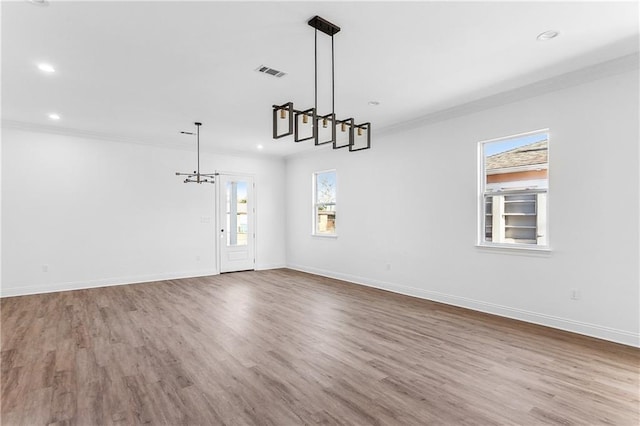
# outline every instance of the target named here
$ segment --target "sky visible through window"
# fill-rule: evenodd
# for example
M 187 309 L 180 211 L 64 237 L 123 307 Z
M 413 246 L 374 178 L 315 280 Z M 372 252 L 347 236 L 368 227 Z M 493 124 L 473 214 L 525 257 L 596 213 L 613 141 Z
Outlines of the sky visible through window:
M 317 195 L 317 201 L 325 203 L 335 203 L 336 197 L 336 175 L 335 171 L 329 171 L 327 172 L 317 173 L 317 181 L 316 185 Z
M 484 155 L 487 157 L 503 152 L 511 150 L 518 147 L 548 139 L 548 133 L 538 133 L 529 135 L 499 141 L 484 143 Z
M 242 181 L 238 181 L 240 182 L 237 182 L 237 199 L 240 200 L 247 200 L 247 182 Z

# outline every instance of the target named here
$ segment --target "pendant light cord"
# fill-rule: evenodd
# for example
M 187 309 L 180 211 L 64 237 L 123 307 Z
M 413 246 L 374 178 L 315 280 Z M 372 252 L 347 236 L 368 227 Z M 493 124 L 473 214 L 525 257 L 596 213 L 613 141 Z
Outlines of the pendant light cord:
M 318 67 L 317 38 L 317 34 L 318 30 L 316 28 L 315 33 L 314 46 L 315 44 L 314 53 L 314 102 L 315 114 L 318 115 Z M 333 119 L 335 119 L 335 65 L 334 42 L 334 37 L 335 36 L 331 35 L 331 56 L 332 72 L 331 70 L 332 86 L 332 125 L 336 126 L 334 122 L 333 124 Z
M 201 126 L 197 125 L 197 179 L 199 182 L 200 178 L 200 172 L 199 168 L 200 164 L 200 154 L 199 135 L 200 127 Z
M 334 73 L 335 75 L 334 53 L 334 37 L 332 33 L 331 38 L 331 50 L 332 58 L 331 56 L 332 68 L 332 124 L 335 128 L 335 124 L 333 121 L 335 118 L 335 80 Z
M 315 46 L 314 51 L 314 65 L 315 69 L 314 78 L 314 109 L 315 109 L 313 118 L 314 122 L 313 126 L 316 126 L 315 122 L 318 110 L 318 105 L 317 107 L 318 99 L 318 70 L 317 47 L 317 34 L 318 30 L 315 28 L 315 38 L 314 42 Z

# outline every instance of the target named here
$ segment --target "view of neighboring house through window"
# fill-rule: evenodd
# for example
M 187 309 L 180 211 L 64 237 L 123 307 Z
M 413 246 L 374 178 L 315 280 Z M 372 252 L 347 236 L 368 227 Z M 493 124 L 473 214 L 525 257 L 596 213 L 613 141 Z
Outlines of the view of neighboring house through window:
M 336 235 L 336 174 L 335 170 L 328 170 L 314 173 L 313 178 L 314 202 L 314 235 Z
M 548 132 L 544 131 L 484 142 L 480 143 L 481 172 L 480 244 L 501 246 L 548 247 L 547 205 L 548 183 Z

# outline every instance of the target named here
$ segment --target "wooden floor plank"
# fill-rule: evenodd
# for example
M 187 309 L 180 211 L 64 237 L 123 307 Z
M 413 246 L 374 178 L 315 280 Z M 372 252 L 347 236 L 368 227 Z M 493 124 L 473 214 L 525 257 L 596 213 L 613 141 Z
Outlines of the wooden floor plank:
M 1 299 L 1 424 L 6 425 L 95 425 L 166 424 L 291 425 L 295 424 L 394 425 L 454 424 L 459 425 L 596 424 L 639 425 L 640 353 L 638 349 L 560 331 L 289 270 L 280 269 Z

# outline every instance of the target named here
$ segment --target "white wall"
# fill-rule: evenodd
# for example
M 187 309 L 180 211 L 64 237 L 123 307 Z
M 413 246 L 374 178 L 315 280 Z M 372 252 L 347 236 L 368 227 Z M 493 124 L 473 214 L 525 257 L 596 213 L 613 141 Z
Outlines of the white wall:
M 195 165 L 195 149 L 181 150 L 25 130 L 5 127 L 2 132 L 2 296 L 212 274 L 216 274 L 214 185 L 184 184 L 174 171 L 192 171 Z M 201 160 L 203 173 L 218 170 L 254 174 L 257 191 L 257 269 L 285 266 L 283 205 L 284 161 L 278 158 L 242 157 L 204 153 Z M 201 217 L 211 217 L 210 223 L 202 223 Z M 48 265 L 48 272 L 43 272 L 43 265 Z
M 373 134 L 373 149 L 356 153 L 320 149 L 313 155 L 287 159 L 287 262 L 290 267 L 443 302 L 529 321 L 639 346 L 639 189 L 638 69 L 460 117 L 379 135 Z M 476 247 L 477 225 L 477 142 L 543 128 L 550 128 L 550 243 L 553 251 L 548 254 L 509 252 Z M 332 168 L 338 169 L 337 239 L 311 237 L 311 173 Z M 570 300 L 571 288 L 580 289 L 581 300 Z
M 285 166 L 281 159 L 203 154 L 203 169 L 251 173 L 256 175 L 258 207 L 257 268 L 290 267 L 639 346 L 639 234 L 639 191 L 638 70 L 632 71 L 461 117 L 374 136 L 373 149 L 356 153 L 318 149 L 313 154 L 288 159 Z M 213 222 L 201 223 L 201 216 L 214 216 L 213 186 L 184 184 L 172 173 L 193 168 L 195 152 L 9 128 L 2 128 L 2 296 L 216 273 Z M 476 248 L 477 141 L 550 127 L 550 242 L 553 250 L 550 254 L 512 253 Z M 311 237 L 311 173 L 336 167 L 338 174 L 338 239 Z M 581 299 L 575 302 L 568 297 L 572 288 L 580 289 Z

